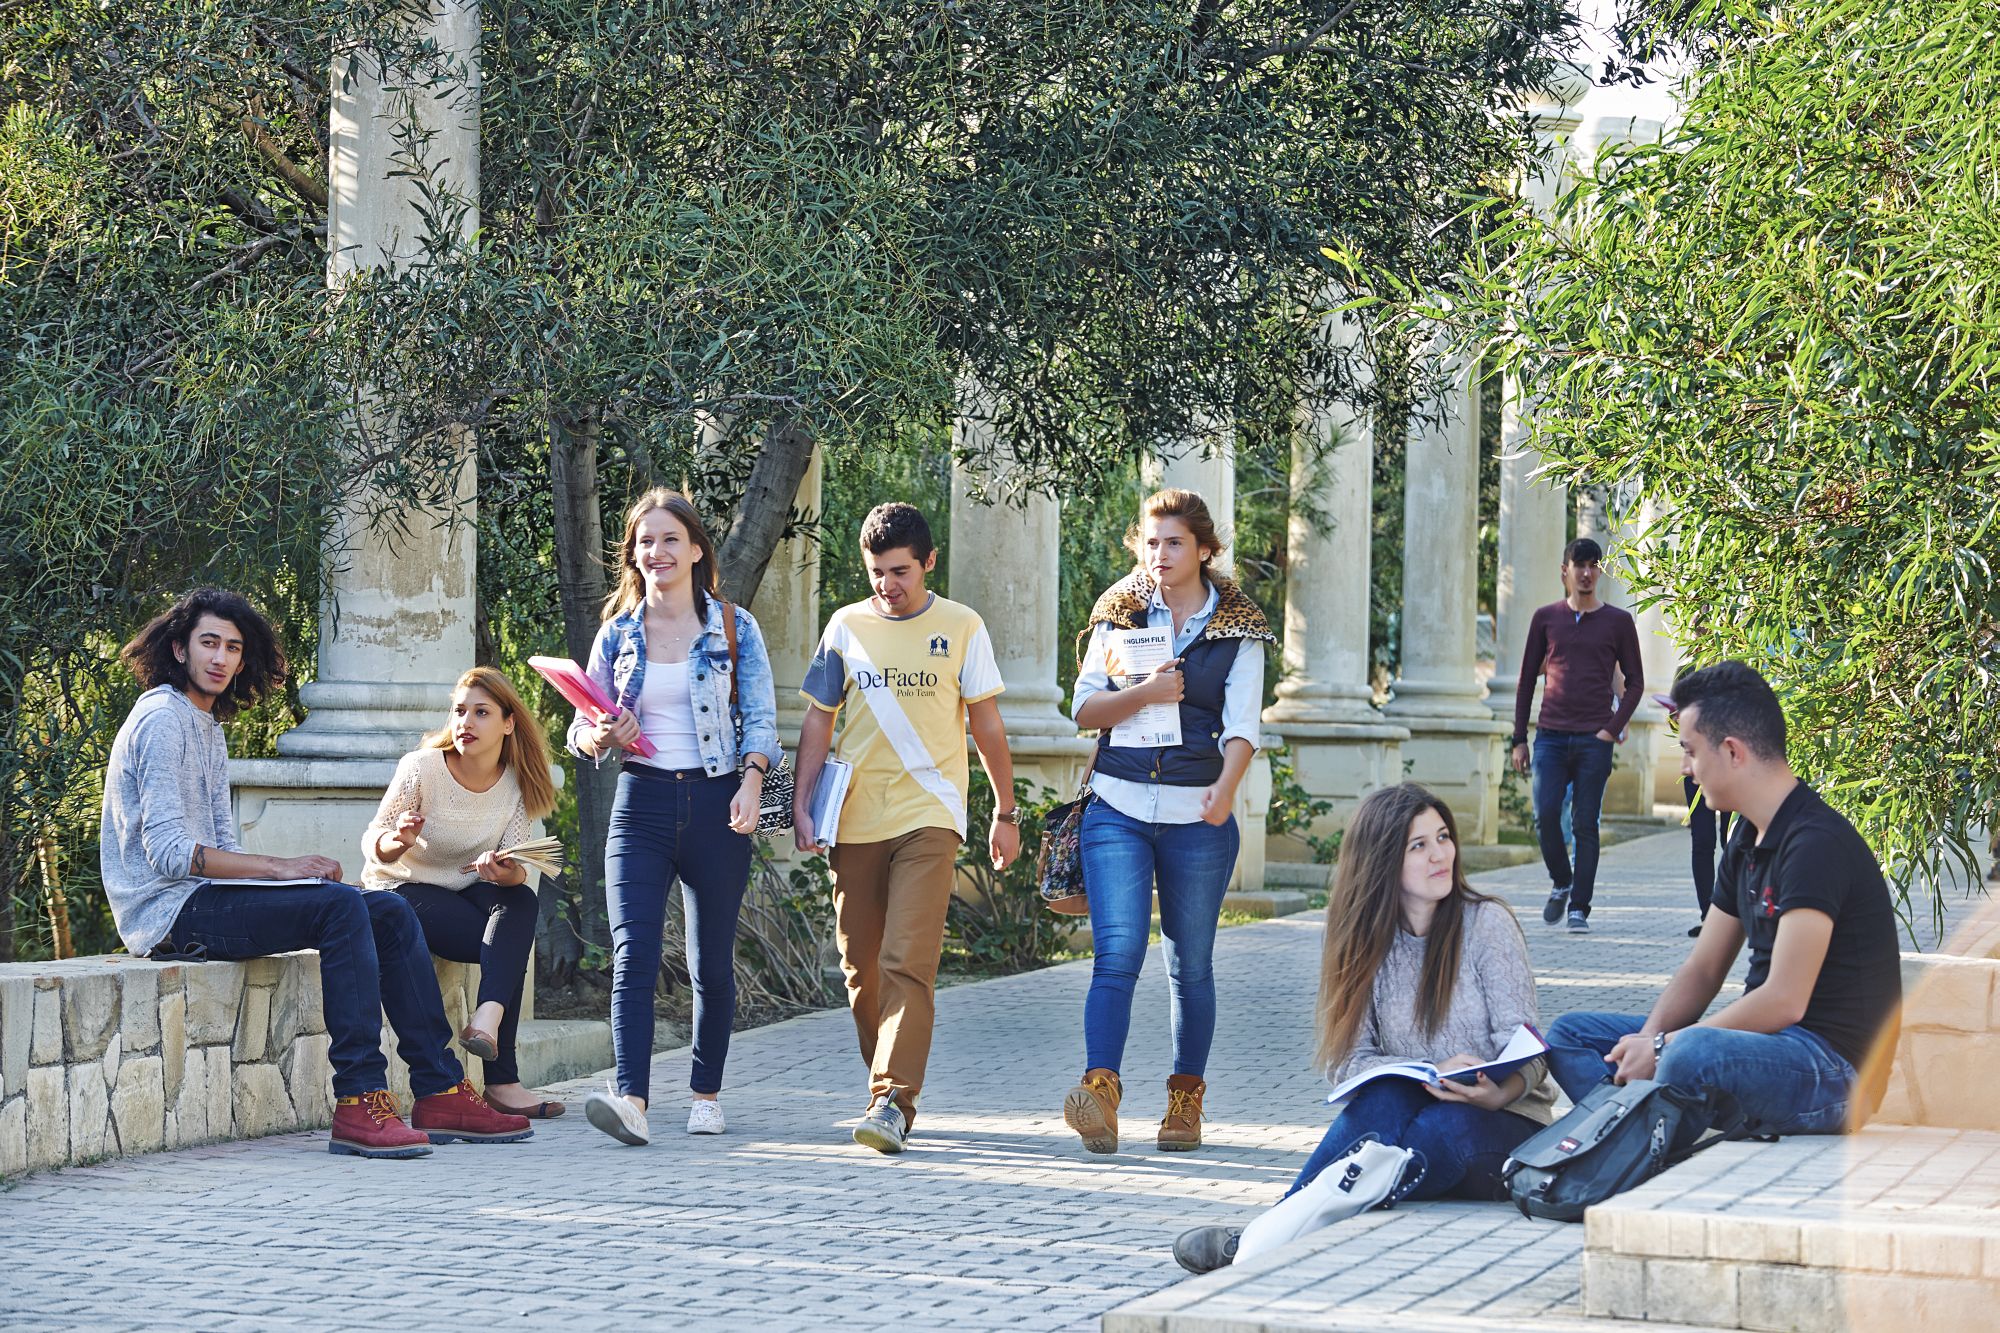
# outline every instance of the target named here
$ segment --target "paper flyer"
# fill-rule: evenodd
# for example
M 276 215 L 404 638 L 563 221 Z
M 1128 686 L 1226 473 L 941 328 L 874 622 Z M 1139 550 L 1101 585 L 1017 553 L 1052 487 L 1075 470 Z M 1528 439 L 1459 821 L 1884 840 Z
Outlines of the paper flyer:
M 1107 673 L 1119 688 L 1129 688 L 1173 658 L 1171 630 L 1163 629 L 1109 630 L 1106 657 Z M 1175 704 L 1149 704 L 1112 729 L 1111 744 L 1118 747 L 1157 748 L 1181 744 L 1180 710 Z

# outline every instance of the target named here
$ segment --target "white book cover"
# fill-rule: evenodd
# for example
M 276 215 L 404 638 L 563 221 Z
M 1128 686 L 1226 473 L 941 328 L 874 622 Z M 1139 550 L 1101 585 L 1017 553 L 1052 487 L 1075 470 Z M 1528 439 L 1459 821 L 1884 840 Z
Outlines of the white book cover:
M 819 845 L 830 847 L 836 844 L 840 814 L 851 782 L 852 764 L 830 757 L 824 763 L 815 784 L 809 810 L 813 826 L 813 836 Z
M 1171 630 L 1161 629 L 1111 629 L 1107 636 L 1106 671 L 1119 688 L 1130 688 L 1173 658 Z M 1178 746 L 1182 739 L 1179 708 L 1172 703 L 1149 704 L 1112 729 L 1110 744 L 1120 747 L 1151 748 Z

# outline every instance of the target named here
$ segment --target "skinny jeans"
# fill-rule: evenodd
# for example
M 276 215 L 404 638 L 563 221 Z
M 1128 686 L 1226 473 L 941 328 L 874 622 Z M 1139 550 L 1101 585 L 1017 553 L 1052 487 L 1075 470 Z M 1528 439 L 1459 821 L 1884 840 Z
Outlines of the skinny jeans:
M 661 960 L 668 889 L 679 879 L 685 923 L 687 969 L 692 980 L 694 1035 L 690 1091 L 707 1095 L 720 1092 L 735 1013 L 734 944 L 751 863 L 751 837 L 729 828 L 729 806 L 740 784 L 734 773 L 711 777 L 699 769 L 673 771 L 627 762 L 620 777 L 609 827 L 606 858 L 607 902 L 613 946 L 612 1014 L 617 1092 L 648 1099 L 655 1024 L 654 997 Z
M 481 967 L 477 1003 L 497 1002 L 503 1006 L 503 1017 L 495 1033 L 496 1057 L 485 1063 L 485 1081 L 490 1084 L 511 1084 L 520 1082 L 516 1053 L 519 1013 L 525 993 L 526 971 L 534 942 L 538 913 L 537 893 L 526 885 L 501 886 L 482 880 L 460 891 L 424 883 L 398 885 L 392 890 L 414 908 L 431 954 L 442 959 Z

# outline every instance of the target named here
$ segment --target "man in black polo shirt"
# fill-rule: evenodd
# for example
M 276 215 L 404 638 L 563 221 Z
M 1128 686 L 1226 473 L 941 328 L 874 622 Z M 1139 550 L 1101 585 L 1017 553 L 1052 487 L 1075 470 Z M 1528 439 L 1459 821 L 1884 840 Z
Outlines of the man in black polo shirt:
M 1689 1092 L 1731 1101 L 1764 1133 L 1838 1133 L 1856 1120 L 1856 1102 L 1876 1100 L 1856 1090 L 1857 1072 L 1893 1020 L 1901 995 L 1897 926 L 1886 885 L 1874 855 L 1853 827 L 1793 774 L 1787 762 L 1783 712 L 1769 685 L 1754 669 L 1732 660 L 1688 674 L 1672 689 L 1684 764 L 1712 807 L 1738 816 L 1698 941 L 1647 1017 L 1598 1013 L 1565 1014 L 1547 1032 L 1554 1076 L 1574 1101 L 1603 1080 L 1653 1079 Z M 1752 961 L 1741 997 L 1704 1018 L 1747 938 Z

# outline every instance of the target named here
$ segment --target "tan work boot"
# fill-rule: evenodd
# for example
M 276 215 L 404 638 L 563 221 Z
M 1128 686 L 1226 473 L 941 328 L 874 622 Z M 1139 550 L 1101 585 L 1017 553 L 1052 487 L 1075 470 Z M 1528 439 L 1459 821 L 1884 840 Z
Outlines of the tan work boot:
M 1065 1097 L 1064 1118 L 1069 1127 L 1078 1133 L 1086 1150 L 1095 1153 L 1114 1153 L 1118 1145 L 1117 1111 L 1122 1095 L 1122 1085 L 1118 1074 L 1110 1069 L 1097 1068 L 1086 1071 L 1079 1083 Z
M 1205 1092 L 1205 1082 L 1197 1076 L 1174 1074 L 1168 1078 L 1168 1106 L 1158 1134 L 1157 1146 L 1160 1151 L 1192 1151 L 1201 1145 L 1202 1098 Z

